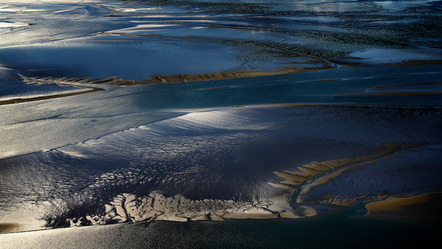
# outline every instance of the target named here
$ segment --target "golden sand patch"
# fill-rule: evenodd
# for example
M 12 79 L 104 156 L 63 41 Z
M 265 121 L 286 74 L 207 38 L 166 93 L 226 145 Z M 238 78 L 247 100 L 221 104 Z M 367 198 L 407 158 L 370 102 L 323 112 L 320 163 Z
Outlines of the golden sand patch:
M 148 79 L 143 80 L 139 81 L 128 81 L 123 83 L 119 83 L 119 85 L 142 85 L 164 83 L 176 83 L 189 82 L 204 81 L 219 80 L 230 79 L 247 78 L 254 77 L 271 76 L 287 74 L 296 73 L 308 72 L 326 69 L 332 68 L 328 66 L 322 68 L 295 67 L 285 67 L 277 70 L 271 71 L 249 71 L 245 70 L 237 71 L 220 72 L 200 74 L 190 74 L 168 75 L 156 75 Z
M 435 219 L 441 219 L 442 215 L 440 212 L 442 205 L 442 193 L 430 193 L 413 196 L 403 197 L 388 197 L 387 199 L 373 202 L 366 204 L 367 213 L 366 216 L 378 218 L 401 218 L 408 217 L 406 218 Z

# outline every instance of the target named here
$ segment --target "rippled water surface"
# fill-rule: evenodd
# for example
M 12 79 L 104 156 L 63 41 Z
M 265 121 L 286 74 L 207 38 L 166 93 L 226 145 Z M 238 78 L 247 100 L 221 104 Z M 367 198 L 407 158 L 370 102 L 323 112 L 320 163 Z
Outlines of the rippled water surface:
M 135 247 L 245 247 L 310 248 L 314 247 L 347 248 L 376 246 L 362 241 L 378 238 L 382 248 L 415 242 L 412 236 L 418 234 L 429 241 L 435 238 L 430 231 L 440 222 L 442 137 L 441 36 L 441 1 L 298 1 L 160 0 L 156 1 L 56 0 L 26 1 L 15 0 L 0 4 L 0 234 L 0 242 L 7 247 L 51 247 L 57 240 L 66 247 L 120 247 L 125 244 Z

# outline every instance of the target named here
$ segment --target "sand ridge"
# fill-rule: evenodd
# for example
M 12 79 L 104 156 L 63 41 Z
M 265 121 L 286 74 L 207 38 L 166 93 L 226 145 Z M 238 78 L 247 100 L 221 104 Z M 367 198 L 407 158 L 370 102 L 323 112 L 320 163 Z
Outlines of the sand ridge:
M 388 219 L 408 218 L 421 219 L 435 219 L 439 220 L 442 219 L 442 215 L 440 213 L 440 208 L 442 204 L 442 193 L 428 193 L 411 196 L 401 197 L 389 197 L 383 200 L 371 202 L 365 205 L 367 211 L 366 216 L 371 218 Z
M 245 201 L 223 200 L 210 199 L 198 200 L 192 200 L 178 194 L 173 196 L 166 196 L 157 191 L 153 191 L 147 196 L 139 196 L 128 193 L 123 193 L 116 196 L 110 203 L 105 205 L 105 210 L 103 214 L 89 215 L 85 217 L 75 218 L 68 218 L 71 227 L 87 225 L 100 225 L 112 223 L 131 222 L 147 221 L 150 222 L 156 220 L 181 222 L 196 221 L 222 221 L 230 219 L 264 219 L 287 218 L 305 218 L 314 216 L 318 213 L 313 208 L 305 206 L 300 206 L 293 209 L 286 203 L 284 199 L 278 198 L 260 201 Z
M 378 153 L 372 155 L 368 155 L 352 158 L 342 158 L 334 160 L 319 162 L 314 161 L 308 164 L 298 166 L 296 170 L 292 170 L 276 171 L 272 173 L 284 179 L 278 183 L 269 182 L 270 185 L 277 188 L 283 189 L 287 191 L 287 198 L 290 199 L 296 194 L 296 203 L 305 203 L 303 196 L 311 191 L 315 186 L 326 184 L 331 179 L 340 175 L 345 171 L 351 168 L 369 164 L 380 160 L 384 160 L 395 155 L 396 153 L 400 153 L 416 147 L 422 146 L 428 144 L 424 142 L 416 144 L 410 144 L 388 143 L 378 147 Z M 355 204 L 355 200 L 341 200 L 333 198 L 326 203 L 330 204 L 343 206 L 347 206 Z M 385 196 L 378 196 L 379 199 L 387 197 Z

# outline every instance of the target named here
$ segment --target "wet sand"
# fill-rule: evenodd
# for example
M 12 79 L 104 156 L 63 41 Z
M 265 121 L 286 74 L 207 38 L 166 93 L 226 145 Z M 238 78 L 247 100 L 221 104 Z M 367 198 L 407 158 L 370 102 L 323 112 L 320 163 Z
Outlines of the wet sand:
M 120 222 L 150 221 L 154 220 L 187 222 L 191 221 L 210 220 L 214 221 L 230 219 L 252 219 L 301 218 L 317 215 L 315 210 L 303 207 L 299 210 L 287 210 L 284 205 L 279 205 L 280 208 L 276 209 L 277 205 L 270 206 L 274 203 L 281 204 L 287 204 L 291 196 L 284 195 L 276 201 L 257 204 L 249 202 L 236 202 L 220 199 L 190 199 L 175 195 L 162 195 L 152 192 L 152 196 L 127 194 L 120 195 L 113 199 L 108 205 L 106 216 L 110 219 Z M 284 168 L 288 170 L 279 170 L 274 175 L 284 178 L 282 185 L 294 188 L 296 184 L 316 179 L 336 169 L 353 164 L 359 166 L 366 161 L 374 160 L 378 157 L 403 149 L 410 149 L 413 144 L 387 144 L 383 145 L 379 144 L 378 150 L 373 152 L 373 154 L 367 153 L 355 158 L 343 157 L 331 157 L 336 159 L 309 163 L 300 165 L 297 171 L 292 168 Z M 109 174 L 102 177 L 92 186 L 100 186 L 121 174 L 118 170 L 115 174 Z M 194 122 L 206 121 L 210 117 L 219 125 L 219 120 L 213 115 L 195 114 L 198 118 L 194 117 Z M 82 157 L 81 153 L 69 153 L 69 149 L 60 149 L 61 153 L 78 158 Z M 82 226 L 77 217 L 72 217 L 72 226 Z M 100 225 L 101 217 L 97 216 L 88 218 Z M 127 173 L 128 177 L 134 176 L 137 171 L 133 169 Z M 82 146 L 90 144 L 104 144 L 106 143 L 86 142 Z M 317 108 L 315 112 L 309 109 L 308 113 L 314 113 L 320 115 Z M 331 122 L 327 122 L 326 127 L 335 127 Z M 140 182 L 140 178 L 135 178 L 129 182 Z M 96 148 L 89 148 L 95 153 L 101 151 Z M 237 115 L 245 116 L 244 110 L 235 110 L 242 112 Z M 178 123 L 172 122 L 173 126 L 184 127 Z M 323 110 L 323 113 L 336 112 L 331 110 Z M 225 119 L 230 115 L 218 114 Z M 346 109 L 341 112 L 351 116 Z M 153 142 L 154 147 L 159 147 L 158 143 Z M 156 133 L 152 129 L 146 133 Z M 184 172 L 194 172 L 190 171 L 179 171 L 180 175 Z M 237 124 L 243 129 L 245 125 Z M 267 119 L 272 118 L 264 114 Z M 230 129 L 233 125 L 227 125 Z M 183 117 L 182 120 L 189 120 Z M 137 138 L 142 134 L 138 133 Z M 149 141 L 151 139 L 141 139 Z M 269 176 L 273 174 L 269 171 Z M 177 182 L 174 178 L 172 182 Z M 169 148 L 169 145 L 163 147 Z M 321 115 L 318 119 L 322 119 Z M 176 172 L 175 168 L 174 177 Z
M 363 97 L 378 96 L 405 96 L 424 95 L 438 95 L 442 94 L 442 92 L 438 92 L 418 91 L 402 91 L 400 92 L 376 92 L 368 93 L 352 94 L 342 95 L 338 95 L 336 96 L 343 97 L 355 97 L 359 96 Z
M 311 189 L 319 185 L 325 184 L 332 179 L 340 175 L 345 171 L 353 167 L 357 167 L 376 162 L 378 160 L 385 159 L 396 153 L 419 146 L 424 145 L 424 144 L 386 144 L 379 146 L 378 153 L 354 158 L 343 158 L 321 162 L 314 161 L 308 164 L 298 166 L 296 170 L 275 171 L 274 174 L 284 179 L 279 184 L 271 183 L 271 185 L 277 188 L 288 190 L 288 197 L 290 200 L 296 192 L 299 192 L 296 198 L 296 203 L 305 203 L 303 196 L 311 191 Z M 329 204 L 344 206 L 348 206 L 354 204 L 351 200 L 344 202 L 333 199 Z
M 319 218 L 294 221 L 280 218 L 306 218 L 319 214 L 325 206 L 289 206 L 292 196 L 301 193 L 297 200 L 302 203 L 302 194 L 311 188 L 326 183 L 351 167 L 365 166 L 379 159 L 388 161 L 393 154 L 413 148 L 405 142 L 417 142 L 429 137 L 419 136 L 419 132 L 428 135 L 431 125 L 437 126 L 438 119 L 416 119 L 416 126 L 399 124 L 416 117 L 409 113 L 403 115 L 377 115 L 354 109 L 348 117 L 346 110 L 338 115 L 338 110 L 327 107 L 319 111 L 319 105 L 346 106 L 350 109 L 368 105 L 377 106 L 376 96 L 405 96 L 399 104 L 420 106 L 441 104 L 439 86 L 382 89 L 382 91 L 363 92 L 367 78 L 373 79 L 369 87 L 389 85 L 392 77 L 380 76 L 366 67 L 372 66 L 365 59 L 371 60 L 375 64 L 383 58 L 352 58 L 346 53 L 375 47 L 434 47 L 436 42 L 430 34 L 426 40 L 417 29 L 437 31 L 438 24 L 427 22 L 440 16 L 410 8 L 410 14 L 396 11 L 390 16 L 389 5 L 365 3 L 357 8 L 351 2 L 348 10 L 343 3 L 308 3 L 309 8 L 297 7 L 269 9 L 265 6 L 241 3 L 229 9 L 226 3 L 205 7 L 224 14 L 219 17 L 205 11 L 204 5 L 190 10 L 203 15 L 189 15 L 190 11 L 161 9 L 153 12 L 132 3 L 121 5 L 107 2 L 105 4 L 70 6 L 43 12 L 44 19 L 56 20 L 57 25 L 46 25 L 33 15 L 22 22 L 14 17 L 10 25 L 24 26 L 0 36 L 2 45 L 44 43 L 50 40 L 68 41 L 67 46 L 77 46 L 79 43 L 69 43 L 69 39 L 84 38 L 85 43 L 102 42 L 95 49 L 108 42 L 120 42 L 108 36 L 131 37 L 123 42 L 183 40 L 183 43 L 196 45 L 214 42 L 214 61 L 225 55 L 225 65 L 197 63 L 191 63 L 192 59 L 210 50 L 208 47 L 188 50 L 202 52 L 184 56 L 185 46 L 158 46 L 159 51 L 169 51 L 174 47 L 182 56 L 178 62 L 191 65 L 183 69 L 172 63 L 175 57 L 167 57 L 167 53 L 153 51 L 148 42 L 144 51 L 142 45 L 127 51 L 135 52 L 133 57 L 103 56 L 103 60 L 88 60 L 86 49 L 74 56 L 38 48 L 29 50 L 30 54 L 45 50 L 47 55 L 54 55 L 47 65 L 33 58 L 24 66 L 16 62 L 16 67 L 24 70 L 23 74 L 49 76 L 53 78 L 32 79 L 36 84 L 85 87 L 78 90 L 0 100 L 0 105 L 7 105 L 2 112 L 6 128 L 2 140 L 9 147 L 4 155 L 21 155 L 22 152 L 44 151 L 4 162 L 10 167 L 2 167 L 2 178 L 23 170 L 22 178 L 14 178 L 10 188 L 0 186 L 2 193 L 12 193 L 6 204 L 21 205 L 21 198 L 31 192 L 28 202 L 53 201 L 51 217 L 69 220 L 71 227 L 84 225 L 81 219 L 88 220 L 88 225 L 106 224 L 106 219 L 124 224 L 0 235 L 0 245 L 11 248 L 40 248 L 79 247 L 179 248 L 231 247 L 227 243 L 237 243 L 237 247 L 309 248 L 313 242 L 317 247 L 354 248 L 354 245 L 371 248 L 386 245 L 378 240 L 380 234 L 399 244 L 412 238 L 403 234 L 397 239 L 389 231 L 400 232 L 385 227 L 383 223 L 370 227 L 370 221 L 354 226 L 350 218 L 331 219 L 328 217 L 313 226 L 301 227 L 299 230 L 285 229 L 284 224 L 305 224 Z M 265 194 L 257 202 L 230 197 L 209 196 L 196 197 L 183 193 L 181 196 L 172 192 L 160 194 L 163 188 L 185 189 L 186 183 L 199 180 L 202 187 L 193 192 L 207 191 L 206 182 L 224 191 L 214 174 L 205 173 L 202 167 L 186 171 L 187 165 L 223 166 L 219 148 L 226 145 L 226 165 L 232 165 L 231 157 L 236 158 L 251 147 L 257 150 L 244 159 L 245 163 L 233 166 L 253 165 L 252 155 L 262 153 L 274 156 L 267 166 L 264 181 L 259 192 L 252 188 L 238 188 L 238 192 L 252 195 L 255 190 L 257 194 L 277 193 L 270 199 Z M 254 114 L 245 115 L 246 109 L 221 129 L 218 125 L 229 118 L 230 112 L 220 116 L 206 115 L 202 119 L 189 118 L 189 122 L 170 121 L 172 128 L 162 133 L 155 129 L 158 124 L 148 125 L 153 119 L 167 119 L 167 115 L 146 119 L 140 117 L 153 115 L 151 109 L 167 112 L 168 108 L 247 107 L 250 105 L 288 108 L 290 106 L 309 106 L 309 111 L 288 113 L 301 118 L 286 121 L 293 130 L 301 130 L 289 141 L 261 151 L 253 139 L 278 132 L 287 137 L 287 126 L 276 123 L 271 128 L 262 129 L 270 120 L 272 109 L 253 125 L 247 126 Z M 368 217 L 412 218 L 425 213 L 429 219 L 440 217 L 441 193 L 400 198 L 396 197 L 367 204 Z M 230 83 L 229 81 L 201 86 L 199 83 L 162 87 L 161 86 L 131 87 L 130 86 L 238 79 L 318 71 L 334 68 L 328 61 L 333 61 L 334 56 L 348 55 L 340 63 L 346 69 L 361 66 L 368 74 L 360 75 L 363 70 L 355 70 L 353 75 L 336 76 L 333 70 L 315 73 L 319 78 L 299 75 L 250 80 L 248 83 Z M 395 65 L 404 69 L 392 73 L 408 75 L 406 66 L 441 64 L 442 60 L 403 61 L 394 54 L 379 64 L 392 71 Z M 276 148 L 281 144 L 299 154 L 299 161 L 279 161 L 281 152 Z M 0 234 L 24 230 L 11 218 L 0 223 Z M 14 62 L 28 61 L 28 54 L 11 52 L 4 57 L 6 66 L 14 65 Z M 283 63 L 289 59 L 273 61 L 276 57 L 319 57 L 322 63 L 297 62 Z M 138 76 L 120 74 L 131 67 L 150 68 Z M 85 141 L 121 130 L 125 131 L 97 141 Z M 225 44 L 247 52 L 225 53 Z M 330 202 L 344 207 L 358 202 L 334 200 Z M 21 105 L 13 104 L 77 96 L 78 97 Z M 138 179 L 149 179 L 160 186 L 142 185 Z M 104 214 L 92 200 L 103 198 Z M 95 217 L 91 211 L 83 209 L 83 202 L 98 210 Z M 242 231 L 235 228 L 248 222 L 258 222 Z M 435 56 L 421 56 L 431 52 L 430 49 L 420 51 L 416 58 L 429 58 Z M 135 189 L 158 189 L 159 192 L 137 193 Z M 130 25 L 118 25 L 118 17 L 131 21 Z M 135 177 L 137 171 L 127 165 L 148 169 Z M 383 109 L 398 108 L 396 101 L 384 102 L 390 105 Z M 91 24 L 83 34 L 83 16 Z M 355 128 L 361 127 L 372 132 L 353 133 Z M 92 21 L 104 19 L 102 27 L 92 25 Z M 78 63 L 62 63 L 67 58 L 78 59 Z M 256 168 L 243 170 L 249 172 L 262 170 L 259 162 Z M 43 71 L 54 66 L 60 67 L 60 71 Z M 354 149 L 354 153 L 345 154 L 338 150 Z M 239 175 L 239 180 L 249 180 L 248 174 Z M 89 71 L 81 69 L 82 64 L 93 67 Z M 339 99 L 333 97 L 365 97 L 367 98 Z M 240 223 L 238 219 L 253 219 L 269 223 L 243 220 Z M 87 172 L 98 165 L 100 168 L 97 172 Z M 88 177 L 110 176 L 87 181 Z M 14 6 L 1 7 L 6 10 L 14 11 Z M 146 134 L 146 127 L 158 133 Z M 80 95 L 103 90 L 100 94 Z M 151 169 L 168 170 L 159 174 Z M 296 240 L 307 240 L 303 247 Z M 233 125 L 239 132 L 229 133 Z M 403 128 L 403 136 L 393 136 L 388 133 L 400 134 Z M 138 57 L 136 49 L 146 53 Z M 265 80 L 271 86 L 261 88 Z M 384 122 L 383 117 L 390 117 L 391 122 Z M 184 41 L 191 36 L 196 42 Z M 198 178 L 191 174 L 198 172 L 202 175 Z M 294 125 L 308 120 L 307 125 Z M 404 25 L 394 24 L 395 21 L 403 21 Z M 65 144 L 75 144 L 56 150 Z M 168 156 L 179 155 L 173 161 Z M 255 186 L 246 181 L 243 186 Z M 160 0 L 159 5 L 171 4 Z M 435 77 L 421 81 L 439 80 Z M 196 90 L 187 86 L 199 85 Z M 274 223 L 277 228 L 268 232 Z M 418 22 L 410 18 L 420 16 Z M 65 16 L 50 13 L 68 13 Z M 119 75 L 125 79 L 107 76 Z M 243 140 L 253 141 L 243 145 Z M 115 59 L 121 63 L 109 63 Z M 420 99 L 436 99 L 434 102 Z M 72 25 L 62 20 L 69 19 Z M 31 70 L 43 68 L 41 72 Z M 344 81 L 356 83 L 352 86 Z M 427 127 L 422 124 L 433 122 Z M 345 239 L 338 239 L 344 233 Z

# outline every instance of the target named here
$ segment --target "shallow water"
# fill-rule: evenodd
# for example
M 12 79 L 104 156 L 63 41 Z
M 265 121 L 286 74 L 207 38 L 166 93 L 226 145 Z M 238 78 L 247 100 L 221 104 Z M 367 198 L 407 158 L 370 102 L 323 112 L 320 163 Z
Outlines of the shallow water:
M 69 234 L 76 234 L 66 245 L 80 247 L 88 240 L 95 247 L 106 247 L 119 233 L 118 245 L 178 247 L 177 240 L 185 247 L 216 245 L 220 247 L 351 247 L 365 238 L 378 237 L 383 245 L 394 246 L 401 233 L 410 235 L 430 228 L 441 219 L 437 216 L 421 218 L 423 211 L 441 206 L 437 198 L 410 216 L 399 218 L 399 223 L 365 217 L 365 204 L 391 197 L 403 198 L 428 193 L 440 193 L 442 142 L 440 106 L 442 102 L 440 33 L 440 3 L 427 1 L 165 1 L 16 1 L 0 5 L 0 102 L 0 210 L 0 234 L 54 228 L 97 225 L 87 230 L 63 229 L 38 233 L 1 234 L 0 240 L 10 247 L 16 246 L 17 237 L 31 235 L 22 246 L 47 243 L 42 238 L 63 238 Z M 96 84 L 96 79 L 114 76 L 122 80 L 141 80 L 159 75 L 199 74 L 242 71 L 267 72 L 292 66 L 323 70 L 272 76 L 179 83 L 126 86 L 115 84 Z M 101 91 L 43 100 L 34 97 L 99 87 Z M 28 97 L 28 102 L 16 103 L 4 101 Z M 120 226 L 100 225 L 144 221 Z M 272 218 L 267 221 L 245 220 L 250 219 Z M 395 229 L 390 238 L 383 233 Z M 169 234 L 170 241 L 158 234 Z M 88 237 L 91 230 L 97 237 Z M 190 221 L 179 223 L 165 221 Z

